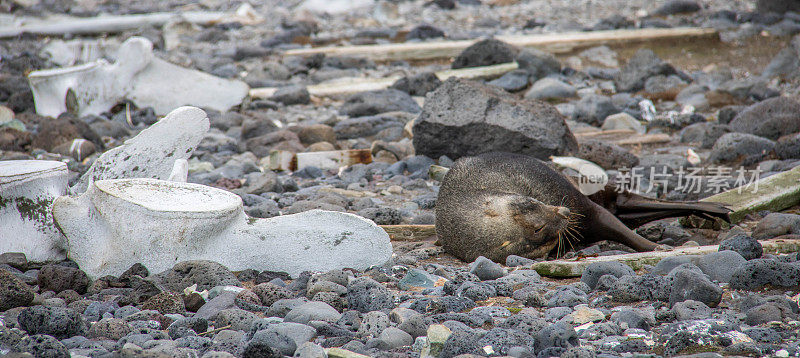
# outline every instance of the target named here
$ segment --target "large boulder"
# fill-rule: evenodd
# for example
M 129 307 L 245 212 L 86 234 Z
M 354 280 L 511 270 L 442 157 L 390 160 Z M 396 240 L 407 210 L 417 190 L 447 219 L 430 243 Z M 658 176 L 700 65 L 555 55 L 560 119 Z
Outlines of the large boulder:
M 787 97 L 774 97 L 755 104 L 747 108 L 741 112 L 730 122 L 730 126 L 734 132 L 740 132 L 753 134 L 762 137 L 774 140 L 784 135 L 800 132 L 800 102 Z
M 502 151 L 530 155 L 544 160 L 552 155 L 561 155 L 577 150 L 577 142 L 566 125 L 564 118 L 553 105 L 537 100 L 521 100 L 500 89 L 469 80 L 452 78 L 446 81 L 427 97 L 422 113 L 416 120 L 413 129 L 413 143 L 417 154 L 435 158 L 445 155 L 453 159 L 494 151 Z

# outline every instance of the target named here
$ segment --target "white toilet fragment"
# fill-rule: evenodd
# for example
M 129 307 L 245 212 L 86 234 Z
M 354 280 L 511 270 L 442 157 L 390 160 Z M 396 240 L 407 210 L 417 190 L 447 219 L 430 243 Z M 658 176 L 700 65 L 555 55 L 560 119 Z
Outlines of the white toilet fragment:
M 175 108 L 184 105 L 192 105 L 224 111 L 240 103 L 248 95 L 249 86 L 241 81 L 220 78 L 209 74 L 175 65 L 155 57 L 152 49 L 153 43 L 143 37 L 132 37 L 121 44 L 116 57 L 116 62 L 111 64 L 102 59 L 77 66 L 33 71 L 28 76 L 34 97 L 35 108 L 38 114 L 55 117 L 68 110 L 81 116 L 93 114 L 100 114 L 125 99 L 132 100 L 139 107 L 153 107 L 157 115 L 163 115 Z
M 152 272 L 161 272 L 184 260 L 214 260 L 235 271 L 246 269 L 284 271 L 294 276 L 306 270 L 319 271 L 346 268 L 364 269 L 385 263 L 391 257 L 392 249 L 388 235 L 373 222 L 353 214 L 317 210 L 266 219 L 249 218 L 244 212 L 241 197 L 227 191 L 203 185 L 141 178 L 95 181 L 87 192 L 78 197 L 63 196 L 54 201 L 53 216 L 69 240 L 69 256 L 90 276 L 119 275 L 135 263 L 142 263 Z
M 124 144 L 109 150 L 102 154 L 71 189 L 73 193 L 79 193 L 85 191 L 92 181 L 106 179 L 133 178 L 137 177 L 186 181 L 188 166 L 187 160 L 210 128 L 210 123 L 204 111 L 198 108 L 186 106 L 178 108 L 134 137 L 126 140 Z
M 20 160 L 16 161 L 0 161 L 0 253 L 11 252 L 23 252 L 30 261 L 41 262 L 63 260 L 66 254 L 66 240 L 56 227 L 54 223 L 51 209 L 55 198 L 66 194 L 68 187 L 68 170 L 65 163 L 54 161 L 30 160 Z

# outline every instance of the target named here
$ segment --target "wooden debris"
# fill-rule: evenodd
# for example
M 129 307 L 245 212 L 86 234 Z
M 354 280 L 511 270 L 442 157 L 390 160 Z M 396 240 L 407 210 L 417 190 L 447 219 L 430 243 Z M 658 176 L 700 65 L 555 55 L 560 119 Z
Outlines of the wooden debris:
M 531 267 L 543 276 L 562 278 L 569 277 L 580 277 L 584 270 L 589 264 L 597 262 L 617 261 L 629 265 L 633 270 L 638 270 L 647 265 L 656 265 L 662 258 L 684 255 L 702 255 L 719 251 L 719 245 L 709 246 L 681 247 L 668 251 L 661 251 L 583 258 L 564 260 L 554 260 L 534 263 Z M 765 254 L 779 254 L 797 252 L 800 248 L 800 240 L 796 239 L 789 240 L 778 239 L 761 242 Z
M 639 134 L 633 130 L 625 129 L 619 129 L 615 130 L 595 131 L 590 132 L 576 133 L 574 135 L 579 141 L 582 139 L 598 139 L 612 142 L 619 145 L 628 145 L 653 144 L 669 142 L 671 139 L 670 135 L 662 133 L 656 134 Z
M 328 358 L 371 358 L 370 356 L 357 353 L 347 350 L 340 348 L 332 347 L 334 348 L 324 348 Z
M 653 144 L 669 142 L 671 138 L 669 134 L 659 133 L 661 134 L 652 134 L 638 135 L 628 138 L 618 140 L 614 142 L 619 145 L 630 145 L 649 144 Z
M 394 82 L 401 78 L 401 76 L 391 76 L 384 78 L 344 78 L 313 85 L 306 87 L 310 95 L 320 97 L 347 94 L 365 91 L 378 90 L 389 88 Z M 516 62 L 487 66 L 442 71 L 436 72 L 437 77 L 443 81 L 451 77 L 474 79 L 479 78 L 490 78 L 497 77 L 505 73 L 515 70 L 519 67 Z M 278 89 L 270 86 L 263 88 L 255 88 L 250 90 L 250 97 L 255 98 L 267 98 L 273 95 Z
M 557 54 L 569 53 L 578 48 L 602 45 L 610 45 L 622 43 L 627 44 L 649 42 L 660 40 L 695 38 L 718 38 L 718 33 L 715 29 L 693 28 L 681 28 L 659 29 L 651 28 L 647 29 L 631 29 L 551 34 L 500 36 L 494 38 L 519 47 L 533 47 Z M 459 41 L 436 41 L 417 43 L 401 43 L 337 47 L 324 47 L 290 50 L 283 53 L 288 56 L 307 56 L 321 53 L 333 56 L 360 56 L 382 61 L 403 60 L 427 60 L 454 57 L 478 40 L 463 40 Z
M 361 191 L 351 190 L 333 187 L 323 187 L 317 190 L 320 193 L 331 193 L 347 197 L 377 197 L 379 194 L 369 191 Z
M 791 170 L 772 175 L 762 179 L 755 183 L 739 188 L 735 188 L 700 200 L 706 202 L 715 202 L 727 205 L 733 212 L 729 215 L 733 224 L 738 223 L 748 214 L 764 210 L 777 211 L 786 209 L 800 203 L 800 167 L 796 167 Z
M 389 234 L 391 241 L 418 241 L 426 239 L 436 235 L 435 225 L 379 225 Z
M 349 150 L 326 151 L 297 153 L 278 150 L 270 152 L 269 161 L 269 170 L 285 170 L 294 171 L 302 169 L 309 166 L 314 166 L 324 170 L 331 169 L 335 169 L 346 166 L 360 163 L 364 164 L 368 164 L 372 162 L 372 155 L 369 149 L 353 149 Z
M 116 15 L 85 18 L 77 18 L 73 17 L 52 19 L 41 19 L 0 27 L 0 38 L 15 37 L 25 33 L 40 35 L 60 36 L 65 35 L 80 35 L 110 33 L 117 33 L 129 30 L 139 29 L 150 26 L 160 27 L 173 20 L 178 19 L 197 24 L 206 25 L 229 22 L 239 22 L 245 24 L 255 24 L 264 20 L 253 9 L 249 4 L 241 5 L 235 12 L 190 11 L 184 12 L 162 12 L 146 14 Z

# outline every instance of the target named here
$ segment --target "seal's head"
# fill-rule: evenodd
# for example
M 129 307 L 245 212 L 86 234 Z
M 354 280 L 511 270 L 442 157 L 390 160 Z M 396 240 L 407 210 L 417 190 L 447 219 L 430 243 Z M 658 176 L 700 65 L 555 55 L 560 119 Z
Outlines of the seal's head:
M 518 255 L 529 257 L 545 257 L 553 248 L 557 249 L 557 254 L 564 252 L 572 246 L 572 242 L 577 242 L 578 231 L 577 227 L 579 214 L 570 211 L 567 207 L 549 205 L 531 197 L 512 194 L 506 194 L 487 198 L 484 204 L 484 215 L 491 220 L 505 221 L 511 220 L 500 225 L 489 225 L 498 228 L 514 228 L 517 232 L 512 235 L 504 235 L 500 232 L 495 233 L 500 236 L 513 237 L 523 237 L 525 240 L 504 240 L 499 246 L 496 256 L 507 256 L 506 252 L 512 252 Z

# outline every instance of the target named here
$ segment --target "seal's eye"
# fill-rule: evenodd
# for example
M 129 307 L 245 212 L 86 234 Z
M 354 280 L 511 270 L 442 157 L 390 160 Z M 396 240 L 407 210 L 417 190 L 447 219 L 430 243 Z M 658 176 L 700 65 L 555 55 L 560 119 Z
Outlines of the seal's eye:
M 542 225 L 534 230 L 534 234 L 539 234 L 543 231 L 546 226 L 547 225 Z

